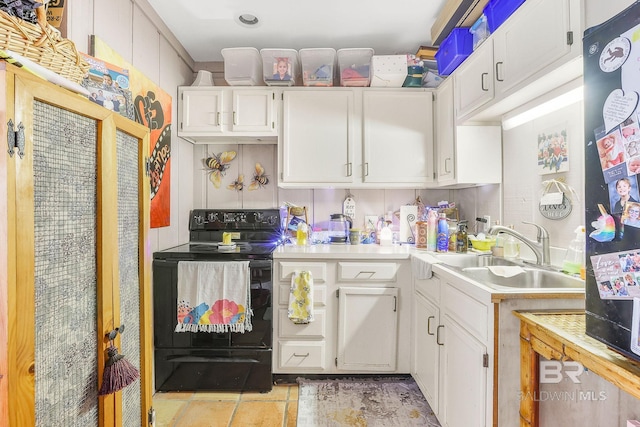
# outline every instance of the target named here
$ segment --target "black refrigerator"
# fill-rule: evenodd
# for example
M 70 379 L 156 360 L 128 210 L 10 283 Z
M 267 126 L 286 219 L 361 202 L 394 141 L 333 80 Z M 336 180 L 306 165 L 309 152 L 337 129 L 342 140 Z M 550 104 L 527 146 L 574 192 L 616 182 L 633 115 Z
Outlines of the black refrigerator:
M 631 358 L 640 360 L 640 343 L 638 333 L 640 322 L 640 199 L 638 175 L 640 171 L 640 110 L 638 101 L 640 92 L 640 0 L 611 19 L 586 31 L 583 40 L 584 81 L 585 167 L 585 222 L 587 226 L 586 259 L 587 268 L 586 285 L 586 333 Z

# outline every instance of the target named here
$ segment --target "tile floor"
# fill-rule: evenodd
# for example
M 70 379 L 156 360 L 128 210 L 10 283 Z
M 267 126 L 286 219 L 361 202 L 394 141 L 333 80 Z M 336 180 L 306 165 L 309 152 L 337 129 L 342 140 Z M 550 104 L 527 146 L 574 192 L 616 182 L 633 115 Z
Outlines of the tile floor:
M 298 388 L 297 384 L 274 385 L 269 393 L 248 392 L 244 393 L 208 392 L 176 392 L 156 393 L 153 398 L 153 406 L 156 411 L 156 420 L 155 427 L 296 427 L 298 396 Z

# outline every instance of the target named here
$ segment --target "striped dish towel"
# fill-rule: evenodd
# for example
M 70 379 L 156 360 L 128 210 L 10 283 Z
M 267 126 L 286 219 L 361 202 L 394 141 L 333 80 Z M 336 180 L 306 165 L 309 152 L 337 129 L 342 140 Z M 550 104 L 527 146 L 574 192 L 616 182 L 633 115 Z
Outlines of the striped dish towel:
M 313 308 L 313 279 L 310 271 L 295 271 L 292 276 L 289 299 L 288 313 L 288 317 L 294 324 L 306 324 L 314 321 Z

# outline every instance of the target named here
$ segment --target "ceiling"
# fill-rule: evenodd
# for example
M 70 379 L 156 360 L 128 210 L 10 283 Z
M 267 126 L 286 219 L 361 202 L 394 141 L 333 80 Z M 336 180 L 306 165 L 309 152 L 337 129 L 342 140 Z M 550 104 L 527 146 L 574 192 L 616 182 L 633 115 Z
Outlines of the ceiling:
M 446 0 L 403 0 L 397 3 L 380 0 L 373 1 L 355 0 L 326 0 L 316 3 L 276 0 L 269 1 L 247 0 L 147 0 L 196 62 L 222 61 L 221 49 L 229 47 L 281 48 L 295 49 L 327 47 L 336 49 L 368 47 L 374 49 L 376 55 L 415 53 L 420 45 L 431 45 L 430 30 Z M 242 14 L 251 14 L 259 19 L 258 24 L 248 28 L 237 19 Z

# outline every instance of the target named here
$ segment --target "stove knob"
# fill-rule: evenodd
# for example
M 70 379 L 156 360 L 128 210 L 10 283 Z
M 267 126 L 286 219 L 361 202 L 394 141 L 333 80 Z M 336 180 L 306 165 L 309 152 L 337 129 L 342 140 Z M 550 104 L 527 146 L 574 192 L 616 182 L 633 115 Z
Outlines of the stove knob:
M 201 225 L 203 224 L 203 217 L 200 215 L 194 215 L 193 219 L 196 224 Z

